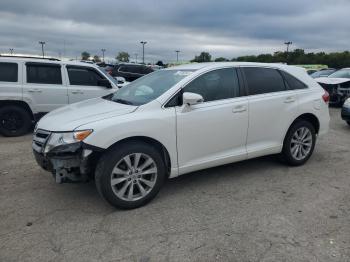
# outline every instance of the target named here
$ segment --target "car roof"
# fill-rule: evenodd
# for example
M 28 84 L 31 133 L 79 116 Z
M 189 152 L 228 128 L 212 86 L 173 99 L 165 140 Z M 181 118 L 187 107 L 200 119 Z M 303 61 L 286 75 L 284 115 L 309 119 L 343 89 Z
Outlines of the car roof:
M 194 63 L 181 65 L 168 68 L 165 70 L 192 70 L 209 69 L 213 69 L 225 67 L 230 66 L 234 67 L 245 66 L 250 66 L 267 67 L 271 67 L 278 68 L 282 69 L 290 67 L 296 67 L 294 66 L 290 66 L 285 64 L 279 63 L 265 63 L 245 62 L 208 62 L 206 63 Z
M 98 67 L 97 65 L 83 62 L 75 61 L 66 61 L 54 60 L 38 58 L 34 57 L 35 58 L 25 57 L 16 57 L 0 56 L 0 61 L 4 61 L 27 62 L 47 63 L 58 64 L 72 65 L 85 66 L 94 67 Z

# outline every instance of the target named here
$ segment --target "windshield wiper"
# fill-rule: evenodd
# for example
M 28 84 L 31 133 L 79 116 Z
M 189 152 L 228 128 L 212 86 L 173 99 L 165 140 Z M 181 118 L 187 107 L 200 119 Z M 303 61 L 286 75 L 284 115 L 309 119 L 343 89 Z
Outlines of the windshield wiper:
M 112 101 L 123 104 L 130 105 L 135 105 L 131 102 L 123 99 L 113 99 Z

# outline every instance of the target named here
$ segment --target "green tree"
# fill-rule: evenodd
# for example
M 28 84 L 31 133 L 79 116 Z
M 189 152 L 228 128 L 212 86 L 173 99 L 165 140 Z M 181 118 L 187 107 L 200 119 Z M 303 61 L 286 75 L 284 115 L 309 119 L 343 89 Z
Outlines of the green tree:
M 198 63 L 205 62 L 210 62 L 211 60 L 211 55 L 207 52 L 201 52 L 199 56 L 194 56 L 196 57 L 192 60 L 190 61 L 193 62 L 200 62 Z
M 91 56 L 90 53 L 89 53 L 85 51 L 81 53 L 81 59 L 84 60 L 88 60 L 90 57 Z
M 121 62 L 129 62 L 130 55 L 126 52 L 119 52 L 116 57 L 116 61 L 117 60 Z
M 214 60 L 216 62 L 225 62 L 230 61 L 226 58 L 223 57 L 219 57 Z
M 97 63 L 101 62 L 101 58 L 97 55 L 94 55 L 93 59 L 95 63 Z

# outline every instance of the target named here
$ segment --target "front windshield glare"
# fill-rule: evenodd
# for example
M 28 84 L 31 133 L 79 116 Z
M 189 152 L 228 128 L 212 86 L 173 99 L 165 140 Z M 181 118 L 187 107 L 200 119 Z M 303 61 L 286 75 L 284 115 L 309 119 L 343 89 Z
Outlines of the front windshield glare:
M 345 69 L 337 71 L 327 77 L 334 78 L 350 78 L 350 69 Z
M 108 98 L 115 102 L 132 105 L 142 105 L 147 103 L 155 99 L 161 95 L 184 78 L 192 73 L 194 71 L 186 70 L 160 70 L 140 78 L 129 84 L 123 87 Z

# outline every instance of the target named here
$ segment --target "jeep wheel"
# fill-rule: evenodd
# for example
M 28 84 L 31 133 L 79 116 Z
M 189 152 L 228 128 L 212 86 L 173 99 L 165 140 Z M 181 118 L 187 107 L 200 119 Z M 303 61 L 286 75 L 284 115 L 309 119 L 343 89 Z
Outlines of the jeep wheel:
M 160 153 L 153 147 L 145 143 L 131 142 L 114 148 L 101 158 L 96 169 L 95 178 L 96 185 L 99 192 L 110 204 L 118 208 L 130 209 L 139 207 L 144 205 L 154 198 L 159 191 L 166 177 L 166 169 Z
M 11 137 L 20 136 L 26 134 L 29 130 L 32 124 L 32 118 L 30 114 L 24 109 L 20 107 L 16 106 L 5 106 L 0 108 L 0 133 L 5 136 Z

